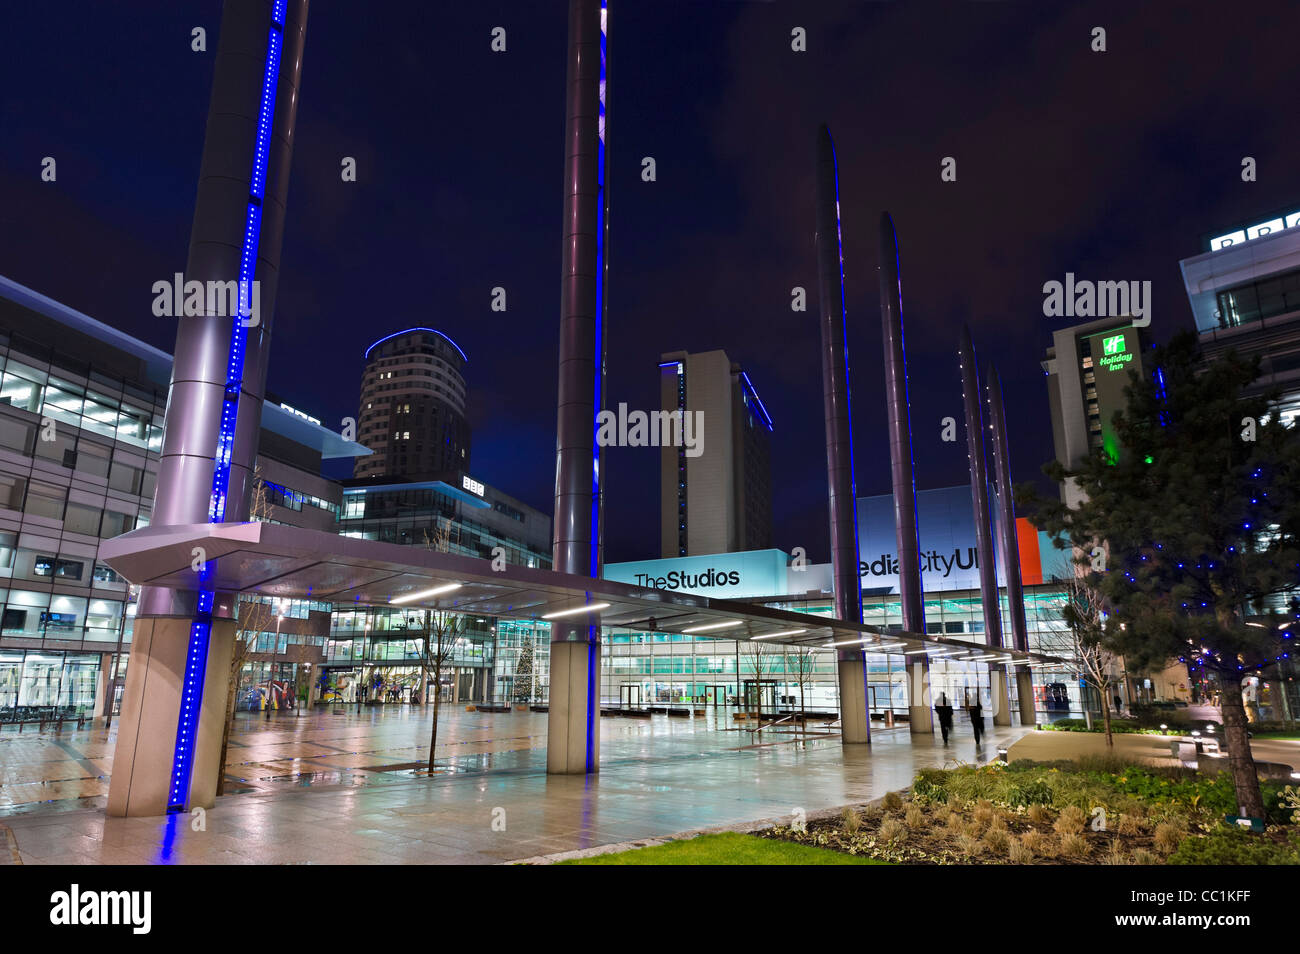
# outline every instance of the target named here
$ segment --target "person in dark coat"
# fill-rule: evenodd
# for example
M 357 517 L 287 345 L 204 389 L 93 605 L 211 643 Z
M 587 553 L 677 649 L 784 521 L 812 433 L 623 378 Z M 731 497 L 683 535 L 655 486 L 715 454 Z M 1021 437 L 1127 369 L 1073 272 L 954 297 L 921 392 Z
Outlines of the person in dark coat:
M 950 733 L 953 726 L 953 708 L 949 703 L 945 693 L 941 693 L 935 709 L 937 714 L 944 745 L 948 743 Z
M 981 704 L 980 704 L 977 696 L 975 701 L 968 706 L 968 711 L 977 748 L 981 743 L 982 736 L 984 732 L 984 723 Z

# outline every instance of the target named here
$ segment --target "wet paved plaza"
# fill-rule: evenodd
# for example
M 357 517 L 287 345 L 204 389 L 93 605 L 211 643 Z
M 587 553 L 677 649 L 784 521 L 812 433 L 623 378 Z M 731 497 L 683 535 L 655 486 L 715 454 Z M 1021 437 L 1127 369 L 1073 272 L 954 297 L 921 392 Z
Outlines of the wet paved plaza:
M 193 831 L 190 815 L 145 819 L 107 818 L 103 813 L 115 733 L 101 729 L 0 736 L 0 863 L 59 864 L 221 863 L 248 864 L 493 863 L 789 814 L 869 800 L 909 785 L 916 769 L 987 760 L 1030 729 L 993 729 L 977 754 L 968 726 L 959 725 L 952 744 L 912 740 L 905 729 L 875 729 L 870 749 L 844 751 L 837 735 L 814 735 L 800 743 L 795 730 L 770 729 L 756 745 L 751 732 L 734 727 L 726 710 L 709 710 L 705 717 L 602 718 L 601 772 L 593 778 L 545 775 L 546 714 L 529 712 L 483 713 L 454 708 L 444 711 L 438 747 L 439 773 L 430 779 L 424 772 L 431 715 L 421 708 L 348 706 L 295 713 L 240 714 L 227 765 L 227 793 L 206 814 L 206 831 Z

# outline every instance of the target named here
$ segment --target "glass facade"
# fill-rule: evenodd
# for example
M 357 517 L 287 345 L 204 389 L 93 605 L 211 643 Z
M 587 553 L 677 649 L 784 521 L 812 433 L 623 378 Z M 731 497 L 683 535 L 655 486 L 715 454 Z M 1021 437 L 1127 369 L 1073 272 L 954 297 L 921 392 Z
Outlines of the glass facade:
M 508 564 L 548 569 L 552 565 L 549 544 L 549 521 L 546 530 L 547 541 L 525 541 L 514 526 L 494 526 L 478 516 L 485 511 L 494 515 L 494 522 L 522 523 L 523 515 L 511 508 L 474 508 L 451 496 L 426 486 L 413 486 L 409 488 L 377 490 L 345 489 L 339 527 L 341 535 L 406 545 L 431 546 L 441 528 L 448 532 L 449 553 L 492 559 L 496 548 L 502 548 Z
M 0 334 L 0 646 L 37 654 L 86 650 L 114 653 L 118 643 L 129 644 L 134 609 L 126 582 L 96 558 L 100 541 L 149 523 L 166 396 L 18 336 Z M 70 690 L 78 706 L 85 700 L 81 690 Z M 50 681 L 42 675 L 35 685 Z
M 1218 324 L 1221 329 L 1236 327 L 1279 315 L 1300 310 L 1300 269 L 1283 272 L 1218 292 L 1216 296 Z
M 104 657 L 96 653 L 71 653 L 30 650 L 0 649 L 0 723 L 5 723 L 96 715 L 103 711 L 104 702 L 102 695 L 106 690 Z
M 329 702 L 356 702 L 359 687 L 368 687 L 367 701 L 390 703 L 423 701 L 418 692 L 423 677 L 424 639 L 432 624 L 422 610 L 403 607 L 357 607 L 337 611 L 332 615 L 330 635 L 324 641 L 324 660 L 320 699 Z M 465 614 L 443 667 L 443 697 L 445 701 L 490 702 L 496 698 L 492 675 L 497 654 L 496 619 Z
M 602 642 L 601 703 L 605 706 L 683 705 L 729 707 L 752 705 L 759 698 L 765 711 L 838 711 L 837 661 L 833 649 L 787 647 L 722 638 L 618 629 L 606 631 Z M 549 624 L 541 621 L 501 620 L 497 624 L 497 660 L 495 674 L 499 699 L 519 703 L 546 703 L 549 684 Z M 1027 587 L 1025 597 L 1030 651 L 1069 656 L 1071 638 L 1062 620 L 1063 594 L 1058 586 L 1047 584 Z M 932 596 L 925 605 L 928 632 L 977 643 L 983 642 L 983 621 L 978 593 L 952 592 Z M 905 656 L 897 654 L 869 654 L 867 658 L 871 708 L 878 714 L 888 710 L 901 717 L 908 709 Z M 987 710 L 991 705 L 988 664 L 935 660 L 931 661 L 931 693 L 945 692 L 956 701 L 978 697 Z M 1070 669 L 1034 668 L 1035 706 L 1045 720 L 1083 713 L 1078 678 Z M 866 623 L 891 631 L 901 631 L 901 605 L 897 597 L 868 597 L 863 601 Z M 793 611 L 829 617 L 833 609 L 829 603 L 801 601 L 771 605 Z M 1007 680 L 1013 711 L 1018 705 L 1015 681 Z

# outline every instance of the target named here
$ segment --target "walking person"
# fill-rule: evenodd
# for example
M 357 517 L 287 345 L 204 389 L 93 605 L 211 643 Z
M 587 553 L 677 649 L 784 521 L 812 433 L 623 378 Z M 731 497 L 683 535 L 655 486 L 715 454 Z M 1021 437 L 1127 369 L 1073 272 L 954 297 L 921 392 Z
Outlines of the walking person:
M 953 708 L 948 701 L 945 693 L 941 693 L 937 704 L 935 708 L 942 734 L 943 744 L 948 745 L 949 736 L 953 726 Z
M 982 707 L 977 696 L 974 702 L 968 706 L 968 712 L 970 719 L 977 749 L 981 744 L 982 737 L 984 733 L 984 723 L 982 711 Z

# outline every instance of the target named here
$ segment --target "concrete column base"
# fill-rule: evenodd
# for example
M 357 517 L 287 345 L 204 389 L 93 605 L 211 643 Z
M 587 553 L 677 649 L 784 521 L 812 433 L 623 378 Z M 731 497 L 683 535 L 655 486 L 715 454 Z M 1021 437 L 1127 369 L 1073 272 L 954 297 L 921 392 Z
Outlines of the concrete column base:
M 928 659 L 914 657 L 907 663 L 907 674 L 910 734 L 914 736 L 934 735 L 934 730 L 930 694 Z
M 547 774 L 585 774 L 599 772 L 599 710 L 600 642 L 582 641 L 558 641 L 550 643 L 550 686 L 548 713 Z
M 1036 725 L 1037 717 L 1034 702 L 1032 673 L 1027 665 L 1018 665 L 1016 671 L 1021 725 L 1028 726 Z
M 839 658 L 837 665 L 842 732 L 842 744 L 870 744 L 870 715 L 868 711 L 865 658 L 859 650 L 849 658 Z
M 1010 709 L 1006 670 L 1005 666 L 990 666 L 991 694 L 991 699 L 993 710 L 993 724 L 999 726 L 1012 726 L 1012 715 Z
M 167 814 L 186 659 L 188 654 L 192 619 L 171 617 L 141 617 L 135 621 L 106 813 L 115 817 L 156 816 Z M 187 808 L 213 806 L 218 777 L 221 741 L 235 630 L 233 619 L 212 620 Z

